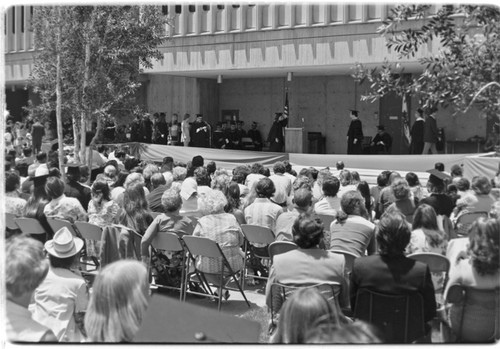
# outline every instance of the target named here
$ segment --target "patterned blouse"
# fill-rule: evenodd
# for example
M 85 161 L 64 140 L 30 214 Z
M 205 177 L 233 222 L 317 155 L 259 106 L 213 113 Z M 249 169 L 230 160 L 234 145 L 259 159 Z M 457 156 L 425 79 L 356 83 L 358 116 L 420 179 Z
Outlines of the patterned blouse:
M 70 221 L 72 224 L 76 221 L 87 221 L 87 214 L 86 212 L 80 203 L 77 198 L 66 197 L 64 194 L 58 198 L 53 199 L 46 205 L 44 209 L 44 213 L 47 218 L 54 218 L 66 220 Z
M 239 225 L 234 215 L 227 213 L 209 215 L 199 218 L 198 222 L 193 233 L 193 236 L 205 237 L 215 241 L 219 244 L 231 267 L 234 272 L 241 270 L 243 267 L 243 253 L 240 246 L 244 243 L 244 238 Z M 221 269 L 221 260 L 217 258 L 200 257 L 197 262 L 197 268 L 203 272 L 212 273 L 220 273 Z
M 12 191 L 14 192 L 6 192 L 5 195 L 5 212 L 7 213 L 11 213 L 19 217 L 23 216 L 24 210 L 25 207 L 27 202 L 24 199 L 20 198 L 16 191 Z
M 113 220 L 117 214 L 120 208 L 118 204 L 111 200 L 100 204 L 100 205 L 96 206 L 93 200 L 90 200 L 88 207 L 88 213 L 89 223 L 97 225 L 103 228 L 106 226 L 113 224 Z

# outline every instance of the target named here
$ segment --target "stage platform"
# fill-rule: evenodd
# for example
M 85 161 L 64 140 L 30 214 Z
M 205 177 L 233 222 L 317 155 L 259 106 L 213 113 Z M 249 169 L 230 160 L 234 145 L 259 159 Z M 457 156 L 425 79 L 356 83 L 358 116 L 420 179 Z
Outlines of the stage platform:
M 289 160 L 298 173 L 302 168 L 311 166 L 320 169 L 328 166 L 331 170 L 335 170 L 336 161 L 343 161 L 346 169 L 358 171 L 362 179 L 367 181 L 371 185 L 376 184 L 376 178 L 382 170 L 396 170 L 404 176 L 407 172 L 415 172 L 419 176 L 422 186 L 426 184 L 428 174 L 424 171 L 434 168 L 435 162 L 442 162 L 445 166 L 445 170 L 449 171 L 454 164 L 462 164 L 464 169 L 464 175 L 468 178 L 478 175 L 483 175 L 492 179 L 499 167 L 500 157 L 496 157 L 494 152 L 478 154 L 447 154 L 425 155 L 358 155 L 336 154 L 307 154 L 263 152 L 204 148 L 173 146 L 139 143 L 126 143 L 130 148 L 132 155 L 142 160 L 150 160 L 161 163 L 164 157 L 171 156 L 175 161 L 188 162 L 196 155 L 202 155 L 206 162 L 215 161 L 217 167 L 231 170 L 235 167 L 242 164 L 251 164 L 259 162 L 266 166 L 271 167 L 277 161 Z

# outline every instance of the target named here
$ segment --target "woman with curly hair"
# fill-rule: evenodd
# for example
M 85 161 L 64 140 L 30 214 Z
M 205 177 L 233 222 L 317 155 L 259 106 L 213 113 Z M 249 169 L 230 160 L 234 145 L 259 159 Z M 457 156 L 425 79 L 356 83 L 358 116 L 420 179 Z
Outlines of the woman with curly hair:
M 472 224 L 469 233 L 469 237 L 450 240 L 447 256 L 451 263 L 449 278 L 445 292 L 446 297 L 451 285 L 457 284 L 484 290 L 492 290 L 500 287 L 500 234 L 500 220 L 480 218 Z M 464 317 L 464 323 L 460 326 L 462 304 L 452 304 L 448 314 L 449 325 L 452 331 L 462 329 L 461 338 L 466 341 L 479 342 L 490 336 L 487 324 L 495 322 L 495 314 L 487 310 L 492 304 L 486 299 L 474 299 L 474 304 L 468 304 L 468 311 L 475 316 Z

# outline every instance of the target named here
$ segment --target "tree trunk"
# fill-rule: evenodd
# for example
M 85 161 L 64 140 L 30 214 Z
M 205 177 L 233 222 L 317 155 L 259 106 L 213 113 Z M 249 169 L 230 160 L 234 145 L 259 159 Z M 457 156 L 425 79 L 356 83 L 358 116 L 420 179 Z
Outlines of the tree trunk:
M 84 107 L 81 116 L 81 125 L 80 129 L 81 133 L 81 147 L 83 155 L 82 159 L 88 167 L 91 174 L 92 168 L 92 152 L 91 147 L 86 148 L 86 142 L 87 120 L 90 120 L 90 112 L 89 114 L 90 107 L 87 102 L 87 89 L 89 84 L 90 74 L 90 57 L 91 53 L 90 46 L 90 38 L 87 32 L 85 46 L 84 76 L 83 85 L 83 90 L 82 99 Z M 91 23 L 89 30 L 92 30 L 93 22 L 92 18 Z M 90 174 L 87 180 L 87 184 L 90 184 Z
M 57 54 L 56 71 L 56 116 L 57 130 L 59 151 L 58 154 L 59 164 L 59 168 L 63 181 L 65 180 L 64 152 L 63 147 L 63 131 L 62 122 L 61 107 L 62 103 L 61 96 L 61 85 L 60 81 L 61 77 L 61 65 L 60 44 L 60 32 L 61 30 L 59 25 L 58 32 Z M 58 7 L 59 17 L 61 17 L 61 9 L 62 8 Z
M 78 124 L 79 120 L 77 117 L 73 116 L 72 120 L 72 124 L 74 137 L 74 142 L 73 140 L 74 146 L 74 153 L 75 161 L 78 163 L 82 163 L 81 157 L 80 154 L 80 131 L 78 127 Z

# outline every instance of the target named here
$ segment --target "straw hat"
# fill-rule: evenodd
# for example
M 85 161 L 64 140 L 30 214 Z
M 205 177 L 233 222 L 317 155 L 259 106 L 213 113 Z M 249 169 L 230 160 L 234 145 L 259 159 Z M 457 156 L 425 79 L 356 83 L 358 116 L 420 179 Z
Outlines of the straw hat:
M 51 255 L 58 258 L 66 258 L 71 257 L 77 254 L 82 248 L 84 244 L 83 240 L 77 237 L 74 237 L 67 227 L 61 227 L 54 235 L 53 239 L 46 242 L 45 247 L 46 251 Z

